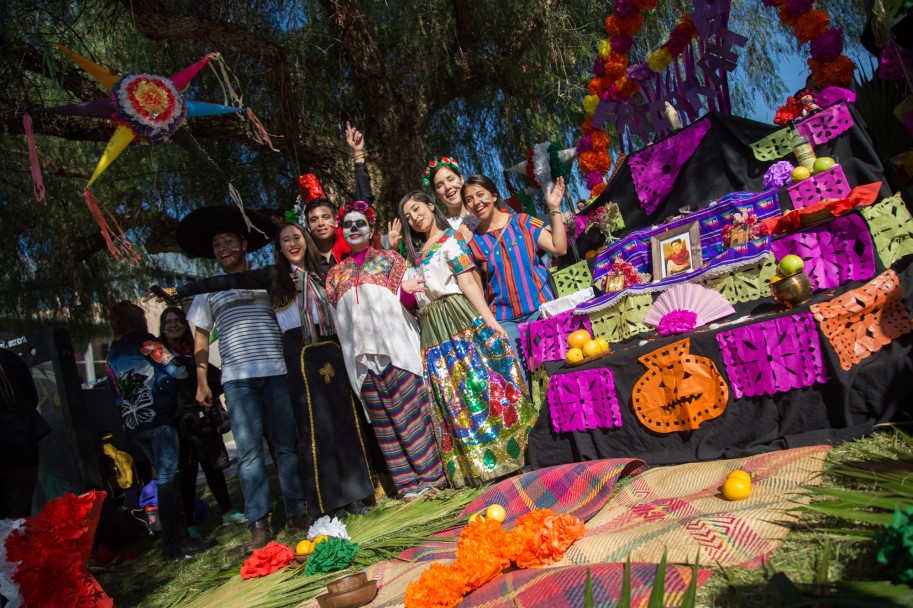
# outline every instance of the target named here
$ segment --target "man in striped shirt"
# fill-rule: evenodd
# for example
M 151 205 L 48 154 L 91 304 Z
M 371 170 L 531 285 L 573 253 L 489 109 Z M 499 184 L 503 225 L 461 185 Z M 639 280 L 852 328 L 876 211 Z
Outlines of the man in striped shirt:
M 211 331 L 217 328 L 222 362 L 222 382 L 233 435 L 238 451 L 238 474 L 245 501 L 245 512 L 251 532 L 251 542 L 244 548 L 247 552 L 265 546 L 273 537 L 269 522 L 272 503 L 263 451 L 263 430 L 265 417 L 273 447 L 289 526 L 306 529 L 310 524 L 299 469 L 295 419 L 288 391 L 280 331 L 266 291 L 236 289 L 196 296 L 186 318 L 195 326 L 195 357 L 198 374 L 197 400 L 204 406 L 212 406 L 212 396 L 206 376 Z M 219 209 L 220 213 L 208 217 L 193 230 L 196 247 L 191 253 L 202 254 L 203 238 L 211 238 L 210 257 L 215 257 L 225 273 L 237 273 L 250 269 L 246 253 L 264 246 L 270 239 L 249 229 L 236 208 L 201 208 L 190 215 L 206 209 Z

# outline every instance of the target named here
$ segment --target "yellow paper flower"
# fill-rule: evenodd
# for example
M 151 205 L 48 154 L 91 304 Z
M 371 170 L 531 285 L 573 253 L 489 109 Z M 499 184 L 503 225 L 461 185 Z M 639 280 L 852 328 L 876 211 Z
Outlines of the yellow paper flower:
M 584 109 L 588 115 L 593 115 L 599 102 L 599 97 L 595 95 L 588 95 L 584 97 L 583 106 Z
M 598 47 L 598 53 L 600 57 L 604 58 L 608 58 L 611 54 L 611 45 L 609 40 L 604 39 L 599 42 Z
M 650 70 L 655 73 L 659 73 L 665 70 L 672 62 L 673 58 L 667 49 L 661 47 L 650 54 L 647 60 L 647 64 Z

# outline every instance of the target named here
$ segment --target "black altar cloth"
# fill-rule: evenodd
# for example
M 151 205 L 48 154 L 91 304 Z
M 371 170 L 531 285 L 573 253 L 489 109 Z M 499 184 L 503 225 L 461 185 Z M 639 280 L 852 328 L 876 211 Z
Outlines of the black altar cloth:
M 847 371 L 842 369 L 830 344 L 819 330 L 828 378 L 826 383 L 775 395 L 735 398 L 731 390 L 728 405 L 720 417 L 702 423 L 698 430 L 661 434 L 647 429 L 637 418 L 632 409 L 632 391 L 637 379 L 647 371 L 637 358 L 687 336 L 691 341 L 691 353 L 711 359 L 725 378 L 730 381 L 715 334 L 740 326 L 784 315 L 807 312 L 810 304 L 827 300 L 864 283 L 859 281 L 816 293 L 808 303 L 786 312 L 770 298 L 735 305 L 736 313 L 720 322 L 751 315 L 750 320 L 716 329 L 702 326 L 689 334 L 663 337 L 653 332 L 640 334 L 624 343 L 612 345 L 612 355 L 584 366 L 567 369 L 563 361 L 544 364 L 549 376 L 597 368 L 612 369 L 623 425 L 617 428 L 559 433 L 553 431 L 548 403 L 544 400 L 539 418 L 529 437 L 529 461 L 534 468 L 595 459 L 633 457 L 658 465 L 737 457 L 769 451 L 819 444 L 837 443 L 865 435 L 878 423 L 910 418 L 913 409 L 913 333 L 902 336 Z M 894 267 L 900 278 L 907 310 L 913 310 L 913 261 L 908 258 Z

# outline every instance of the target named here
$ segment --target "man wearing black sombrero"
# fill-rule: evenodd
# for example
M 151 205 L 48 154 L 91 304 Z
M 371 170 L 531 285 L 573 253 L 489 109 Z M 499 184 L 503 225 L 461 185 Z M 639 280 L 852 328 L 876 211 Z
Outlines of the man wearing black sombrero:
M 267 291 L 236 289 L 196 296 L 186 318 L 195 326 L 195 357 L 198 374 L 197 400 L 204 406 L 212 406 L 212 396 L 206 376 L 209 353 L 209 337 L 213 328 L 218 329 L 222 369 L 222 383 L 231 426 L 239 457 L 238 471 L 252 541 L 244 548 L 249 551 L 265 546 L 273 537 L 268 520 L 272 505 L 262 446 L 263 426 L 265 416 L 274 450 L 289 527 L 306 528 L 312 523 L 306 512 L 306 502 L 301 480 L 294 414 L 289 396 L 280 332 Z M 176 238 L 184 251 L 195 257 L 215 258 L 227 275 L 250 269 L 247 253 L 260 249 L 272 239 L 276 226 L 264 215 L 230 206 L 216 206 L 196 209 L 180 221 Z

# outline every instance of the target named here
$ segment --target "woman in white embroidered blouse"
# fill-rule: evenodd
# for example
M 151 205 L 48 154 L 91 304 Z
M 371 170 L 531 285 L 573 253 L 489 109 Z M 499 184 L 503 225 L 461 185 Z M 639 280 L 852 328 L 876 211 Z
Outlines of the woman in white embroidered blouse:
M 399 205 L 400 220 L 407 228 L 404 245 L 410 260 L 405 276 L 423 281 L 424 291 L 415 294 L 419 308 L 420 336 L 425 378 L 431 389 L 435 407 L 435 429 L 440 443 L 445 472 L 452 486 L 474 485 L 515 471 L 523 467 L 527 436 L 538 414 L 530 400 L 521 369 L 508 344 L 506 334 L 496 320 L 475 277 L 475 265 L 462 234 L 453 230 L 429 196 L 419 190 L 404 196 Z

